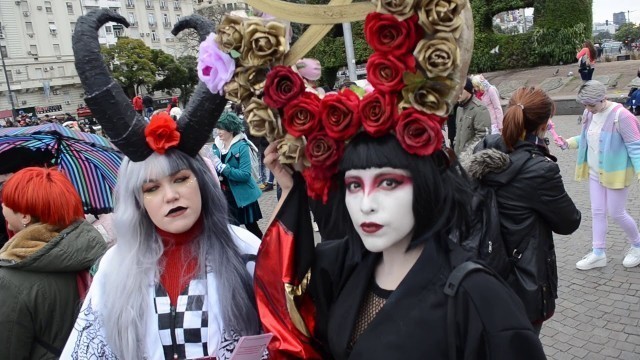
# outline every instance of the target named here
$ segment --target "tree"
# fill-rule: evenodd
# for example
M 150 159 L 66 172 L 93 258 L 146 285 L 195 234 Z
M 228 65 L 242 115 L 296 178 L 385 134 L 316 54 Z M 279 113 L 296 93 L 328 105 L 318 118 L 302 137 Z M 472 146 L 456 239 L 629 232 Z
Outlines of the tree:
M 183 105 L 187 103 L 198 82 L 197 67 L 197 57 L 189 55 L 178 58 L 177 60 L 167 54 L 158 54 L 158 75 L 163 77 L 153 85 L 153 91 L 169 91 L 173 89 L 180 89 L 180 101 Z
M 613 35 L 607 31 L 605 31 L 600 33 L 599 33 L 594 36 L 594 41 L 597 42 L 601 42 L 606 39 L 612 39 L 612 37 Z
M 110 69 L 113 77 L 124 89 L 128 96 L 132 97 L 139 92 L 139 87 L 143 85 L 150 87 L 156 82 L 156 76 L 157 68 L 154 62 L 152 50 L 144 44 L 143 40 L 137 39 L 133 39 L 125 37 L 120 37 L 114 47 L 109 48 L 105 47 L 102 48 L 102 54 Z
M 640 25 L 637 26 L 632 23 L 626 23 L 621 25 L 614 35 L 615 40 L 623 42 L 628 39 L 632 42 L 640 38 Z

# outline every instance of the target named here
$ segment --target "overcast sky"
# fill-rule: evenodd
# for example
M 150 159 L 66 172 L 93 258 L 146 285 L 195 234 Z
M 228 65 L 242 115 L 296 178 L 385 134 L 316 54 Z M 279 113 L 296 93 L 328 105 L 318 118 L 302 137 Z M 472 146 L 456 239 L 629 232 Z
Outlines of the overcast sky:
M 640 0 L 593 0 L 593 22 L 605 22 L 605 20 L 613 21 L 613 13 L 624 11 L 625 13 L 629 10 L 629 17 L 631 21 L 637 24 L 640 22 Z

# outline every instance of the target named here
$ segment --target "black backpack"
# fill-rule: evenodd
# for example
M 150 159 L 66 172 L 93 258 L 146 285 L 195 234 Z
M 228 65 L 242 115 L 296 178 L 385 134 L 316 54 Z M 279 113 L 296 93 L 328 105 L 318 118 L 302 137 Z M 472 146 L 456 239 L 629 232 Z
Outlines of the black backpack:
M 501 231 L 498 208 L 496 201 L 495 189 L 477 182 L 475 182 L 473 192 L 474 193 L 471 204 L 471 211 L 472 217 L 471 230 L 465 238 L 457 240 L 450 254 L 452 266 L 456 266 L 470 260 L 478 260 L 490 268 L 497 274 L 506 279 L 511 269 L 511 263 L 505 247 Z

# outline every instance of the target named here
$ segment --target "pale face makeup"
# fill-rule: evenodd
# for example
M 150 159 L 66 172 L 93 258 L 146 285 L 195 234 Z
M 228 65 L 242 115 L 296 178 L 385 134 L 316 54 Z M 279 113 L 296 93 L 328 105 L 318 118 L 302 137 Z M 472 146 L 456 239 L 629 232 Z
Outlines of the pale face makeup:
M 182 170 L 159 179 L 151 179 L 142 185 L 143 200 L 143 204 L 153 223 L 160 229 L 175 234 L 183 233 L 189 230 L 196 222 L 200 216 L 202 208 L 201 194 L 197 180 L 194 174 L 189 170 Z
M 382 252 L 401 243 L 408 244 L 412 236 L 415 225 L 415 218 L 413 212 L 413 183 L 409 172 L 405 170 L 384 167 L 386 168 L 373 168 L 362 170 L 350 170 L 345 173 L 345 203 L 354 227 L 360 236 L 366 249 L 372 252 Z
M 4 217 L 7 222 L 7 228 L 14 233 L 17 233 L 23 229 L 26 225 L 26 221 L 24 221 L 24 215 L 18 212 L 15 212 L 11 209 L 3 204 L 2 205 L 2 212 Z

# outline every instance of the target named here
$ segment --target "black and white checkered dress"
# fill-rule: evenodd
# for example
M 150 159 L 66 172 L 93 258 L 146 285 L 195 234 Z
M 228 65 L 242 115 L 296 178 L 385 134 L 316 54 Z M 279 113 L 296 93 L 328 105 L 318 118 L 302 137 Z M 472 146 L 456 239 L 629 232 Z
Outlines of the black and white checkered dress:
M 155 309 L 158 319 L 160 337 L 166 359 L 180 359 L 196 359 L 209 356 L 207 340 L 208 336 L 208 320 L 207 281 L 205 277 L 191 280 L 189 284 L 178 297 L 176 308 L 171 308 L 170 299 L 164 287 L 159 283 L 155 286 Z

